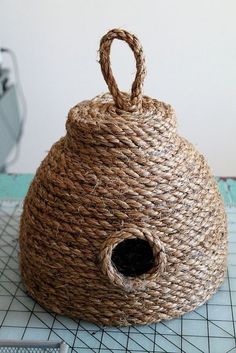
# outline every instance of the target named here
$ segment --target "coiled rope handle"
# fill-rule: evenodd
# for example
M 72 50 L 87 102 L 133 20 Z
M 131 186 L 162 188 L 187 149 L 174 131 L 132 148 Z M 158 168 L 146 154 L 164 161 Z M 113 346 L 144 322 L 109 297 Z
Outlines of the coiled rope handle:
M 146 73 L 145 60 L 142 47 L 137 37 L 124 30 L 118 29 L 113 29 L 103 36 L 100 42 L 100 61 L 101 69 L 104 78 L 113 97 L 116 107 L 122 110 L 131 112 L 136 111 L 142 111 L 142 106 L 143 84 Z M 133 52 L 136 60 L 136 74 L 135 79 L 132 85 L 131 96 L 128 96 L 124 93 L 119 90 L 111 69 L 110 54 L 111 44 L 114 39 L 124 40 L 129 46 Z

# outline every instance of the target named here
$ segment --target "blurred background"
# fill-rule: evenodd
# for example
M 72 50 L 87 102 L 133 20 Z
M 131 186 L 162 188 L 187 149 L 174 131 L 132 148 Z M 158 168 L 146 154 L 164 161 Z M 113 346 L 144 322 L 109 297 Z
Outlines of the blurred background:
M 0 0 L 0 47 L 6 49 L 1 52 L 0 66 L 1 70 L 0 113 L 0 170 L 15 173 L 34 173 L 39 164 L 53 143 L 65 134 L 65 123 L 68 110 L 79 101 L 92 98 L 97 94 L 107 91 L 98 62 L 99 39 L 109 30 L 115 27 L 123 28 L 136 34 L 143 44 L 148 71 L 144 88 L 145 94 L 171 104 L 177 112 L 179 132 L 191 141 L 206 157 L 216 176 L 236 176 L 236 43 L 236 0 L 200 0 L 196 1 L 182 0 L 118 0 L 43 0 L 39 1 L 23 0 Z M 121 90 L 129 90 L 135 74 L 135 64 L 132 52 L 124 42 L 115 41 L 112 46 L 112 65 L 115 77 Z M 17 90 L 10 90 L 14 83 Z

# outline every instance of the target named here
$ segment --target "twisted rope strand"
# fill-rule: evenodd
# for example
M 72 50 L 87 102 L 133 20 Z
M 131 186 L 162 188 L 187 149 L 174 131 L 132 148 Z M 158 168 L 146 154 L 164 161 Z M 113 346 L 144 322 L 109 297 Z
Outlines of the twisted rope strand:
M 101 46 L 102 69 L 111 93 L 96 97 L 92 100 L 79 103 L 70 110 L 66 124 L 66 135 L 53 145 L 48 154 L 39 167 L 26 197 L 20 227 L 20 254 L 22 279 L 29 294 L 40 304 L 53 312 L 87 320 L 106 325 L 125 325 L 151 323 L 180 316 L 204 303 L 217 289 L 223 281 L 227 262 L 227 231 L 225 211 L 215 180 L 204 158 L 193 145 L 177 134 L 175 114 L 171 106 L 141 94 L 145 70 L 142 50 L 137 38 L 121 30 L 113 30 L 102 39 Z M 112 261 L 112 253 L 116 246 L 127 239 L 141 239 L 148 242 L 154 257 L 153 267 L 140 276 L 128 277 L 119 272 Z M 110 68 L 109 55 L 111 43 L 114 38 L 124 39 L 135 53 L 138 67 L 131 95 L 123 94 L 118 90 Z
M 124 30 L 118 29 L 113 29 L 103 36 L 100 42 L 100 59 L 101 71 L 116 105 L 119 109 L 131 112 L 142 109 L 142 95 L 143 85 L 144 79 L 146 75 L 145 60 L 142 47 L 137 37 Z M 114 39 L 124 40 L 129 46 L 133 52 L 135 57 L 136 63 L 136 74 L 135 79 L 132 85 L 131 94 L 130 99 L 119 90 L 111 69 L 110 55 L 111 45 Z

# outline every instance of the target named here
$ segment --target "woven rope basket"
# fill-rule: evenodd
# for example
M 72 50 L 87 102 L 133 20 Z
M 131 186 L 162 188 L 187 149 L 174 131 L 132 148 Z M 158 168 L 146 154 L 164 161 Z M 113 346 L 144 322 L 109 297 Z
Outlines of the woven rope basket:
M 106 325 L 124 325 L 149 323 L 176 317 L 194 309 L 205 302 L 217 289 L 224 279 L 227 255 L 227 238 L 226 219 L 223 205 L 216 183 L 204 158 L 191 143 L 177 134 L 175 114 L 171 106 L 143 95 L 142 90 L 146 71 L 142 47 L 138 39 L 124 30 L 115 29 L 108 32 L 100 41 L 100 62 L 103 75 L 110 92 L 90 100 L 79 103 L 69 111 L 66 127 L 67 135 L 54 144 L 38 169 L 25 200 L 20 229 L 20 253 L 22 278 L 28 293 L 41 305 L 54 312 Z M 125 40 L 133 52 L 136 60 L 136 75 L 130 94 L 119 91 L 112 73 L 109 56 L 113 39 Z

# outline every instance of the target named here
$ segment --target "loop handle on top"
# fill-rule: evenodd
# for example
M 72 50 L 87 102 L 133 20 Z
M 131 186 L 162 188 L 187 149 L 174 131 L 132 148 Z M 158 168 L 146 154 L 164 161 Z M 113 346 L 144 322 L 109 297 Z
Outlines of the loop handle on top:
M 120 29 L 113 29 L 103 36 L 100 42 L 100 60 L 101 70 L 103 74 L 105 80 L 116 105 L 119 109 L 131 112 L 134 111 L 142 111 L 142 106 L 143 84 L 146 73 L 145 60 L 142 47 L 137 37 L 124 30 Z M 110 54 L 111 44 L 114 39 L 124 40 L 129 46 L 133 52 L 135 57 L 136 63 L 136 74 L 135 79 L 132 85 L 131 94 L 130 98 L 124 93 L 119 90 L 111 69 Z

